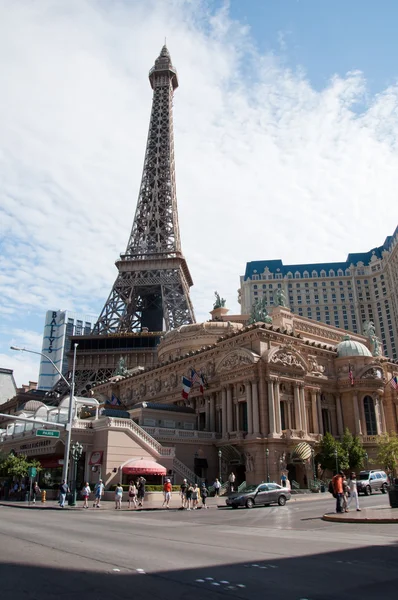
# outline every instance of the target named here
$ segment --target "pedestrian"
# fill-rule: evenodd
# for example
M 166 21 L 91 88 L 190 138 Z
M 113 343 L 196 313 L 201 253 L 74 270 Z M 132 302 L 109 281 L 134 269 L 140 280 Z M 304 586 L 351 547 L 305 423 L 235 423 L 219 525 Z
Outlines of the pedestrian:
M 172 486 L 170 480 L 171 479 L 166 479 L 163 488 L 164 497 L 164 501 L 162 506 L 166 506 L 167 510 L 168 509 L 172 494 Z
M 100 479 L 94 488 L 95 498 L 94 502 L 93 507 L 100 508 L 100 504 L 102 496 L 104 495 L 105 487 L 103 483 L 102 479 Z
M 188 486 L 187 481 L 187 479 L 183 479 L 183 481 L 180 486 L 181 507 L 181 508 L 185 508 L 187 507 L 187 503 L 186 494 Z
M 136 509 L 137 507 L 137 488 L 133 481 L 130 481 L 129 485 L 128 494 L 128 506 L 129 510 L 131 508 L 131 504 L 133 504 Z
M 120 483 L 116 486 L 115 491 L 115 509 L 121 509 L 122 504 L 123 490 L 121 483 Z
M 229 489 L 230 493 L 234 492 L 235 486 L 235 474 L 232 472 L 231 472 L 228 479 L 229 485 Z
M 215 492 L 215 496 L 219 496 L 220 494 L 221 483 L 220 482 L 218 478 L 216 478 L 214 483 L 213 485 Z
M 336 513 L 340 513 L 343 512 L 343 480 L 344 474 L 341 470 L 333 477 L 332 482 L 333 487 L 334 495 L 336 499 Z
M 143 507 L 144 503 L 145 495 L 145 487 L 146 481 L 144 477 L 140 477 L 138 481 L 138 487 L 137 494 L 138 502 L 138 506 Z
M 186 506 L 187 510 L 191 510 L 192 505 L 192 501 L 193 487 L 189 482 L 188 485 L 186 492 Z
M 207 509 L 208 507 L 206 504 L 206 500 L 208 496 L 209 493 L 205 483 L 202 483 L 200 493 L 202 501 L 202 505 L 204 509 Z
M 197 483 L 195 483 L 192 490 L 192 509 L 195 510 L 196 510 L 198 506 L 199 494 L 199 489 Z
M 356 472 L 351 472 L 349 482 L 349 486 L 350 494 L 347 509 L 348 510 L 350 506 L 353 499 L 355 498 L 356 506 L 356 510 L 358 511 L 362 511 L 359 507 L 359 500 L 357 488 Z
M 32 486 L 31 500 L 34 504 L 36 501 L 37 496 L 39 496 L 41 492 L 40 488 L 38 485 L 37 481 L 35 481 Z
M 81 493 L 83 500 L 83 508 L 89 509 L 88 500 L 89 502 L 89 496 L 91 492 L 91 490 L 88 482 L 85 482 L 85 483 L 81 491 Z
M 63 480 L 59 488 L 59 503 L 61 508 L 64 508 L 65 504 L 66 496 L 70 491 L 69 487 L 65 480 Z
M 345 474 L 343 477 L 343 492 L 342 507 L 342 511 L 344 512 L 348 512 L 348 506 L 349 488 L 348 484 Z

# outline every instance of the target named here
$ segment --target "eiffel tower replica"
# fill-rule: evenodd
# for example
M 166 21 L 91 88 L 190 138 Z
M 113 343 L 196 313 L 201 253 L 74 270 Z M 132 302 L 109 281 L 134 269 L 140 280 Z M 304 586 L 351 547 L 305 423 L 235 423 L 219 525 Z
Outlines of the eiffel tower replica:
M 186 261 L 182 253 L 178 219 L 175 174 L 173 121 L 173 92 L 178 86 L 178 77 L 165 44 L 149 73 L 149 78 L 153 93 L 153 98 L 143 171 L 135 217 L 125 253 L 116 262 L 118 274 L 109 296 L 90 335 L 71 337 L 71 345 L 78 343 L 75 381 L 76 393 L 85 394 L 95 382 L 102 381 L 116 374 L 121 358 L 129 370 L 156 364 L 156 347 L 163 333 L 186 324 L 195 323 L 195 318 L 189 290 L 193 283 Z M 55 391 L 62 394 L 63 384 L 59 382 Z

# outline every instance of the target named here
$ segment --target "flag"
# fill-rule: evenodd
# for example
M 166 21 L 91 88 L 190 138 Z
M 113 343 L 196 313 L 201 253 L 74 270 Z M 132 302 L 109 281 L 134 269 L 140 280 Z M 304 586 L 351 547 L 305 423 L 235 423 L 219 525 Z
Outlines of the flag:
M 198 372 L 194 369 L 192 367 L 191 372 L 191 378 L 192 384 L 193 386 L 196 382 L 197 383 L 201 384 L 201 377 Z
M 352 368 L 350 363 L 349 365 L 349 377 L 351 386 L 355 385 L 354 384 L 354 378 Z
M 390 381 L 390 384 L 393 389 L 397 391 L 398 389 L 398 378 L 397 376 L 393 376 Z
M 182 379 L 182 396 L 184 400 L 187 400 L 189 396 L 190 390 L 192 386 L 192 380 L 187 377 L 183 376 Z
M 112 393 L 111 402 L 109 403 L 113 406 L 119 406 L 121 405 L 121 401 Z

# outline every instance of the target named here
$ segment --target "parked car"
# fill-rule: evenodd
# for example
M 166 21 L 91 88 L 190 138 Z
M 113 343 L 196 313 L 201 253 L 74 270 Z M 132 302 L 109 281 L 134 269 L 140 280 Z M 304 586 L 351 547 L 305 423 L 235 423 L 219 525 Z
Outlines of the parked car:
M 269 505 L 272 503 L 276 503 L 283 507 L 291 497 L 290 489 L 282 487 L 275 483 L 263 483 L 258 485 L 248 485 L 243 491 L 231 494 L 227 497 L 226 502 L 227 505 L 235 509 L 240 506 L 244 506 L 247 508 L 252 508 L 256 505 Z
M 357 478 L 357 488 L 358 494 L 370 495 L 372 493 L 379 490 L 383 493 L 386 493 L 388 486 L 388 478 L 385 472 L 381 470 L 367 470 L 360 472 Z

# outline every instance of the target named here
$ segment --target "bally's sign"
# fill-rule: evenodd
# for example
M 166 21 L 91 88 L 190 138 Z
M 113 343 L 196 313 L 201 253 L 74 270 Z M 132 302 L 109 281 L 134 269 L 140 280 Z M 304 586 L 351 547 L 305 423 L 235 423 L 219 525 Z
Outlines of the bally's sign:
M 53 310 L 52 314 L 52 318 L 49 324 L 50 328 L 49 337 L 49 343 L 48 350 L 47 348 L 48 353 L 52 353 L 53 351 L 53 345 L 56 338 L 54 336 L 55 331 L 56 333 L 57 321 L 57 312 Z

